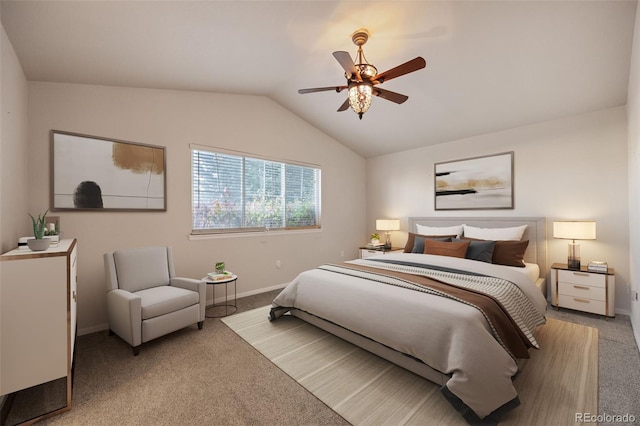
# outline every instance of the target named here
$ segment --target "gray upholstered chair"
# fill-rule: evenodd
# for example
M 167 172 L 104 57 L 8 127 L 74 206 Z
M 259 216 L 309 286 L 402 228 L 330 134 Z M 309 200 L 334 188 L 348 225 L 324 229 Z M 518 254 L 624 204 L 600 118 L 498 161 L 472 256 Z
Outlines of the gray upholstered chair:
M 132 346 L 134 355 L 138 355 L 140 344 L 196 323 L 201 330 L 205 319 L 206 297 L 206 284 L 200 280 L 175 277 L 171 247 L 143 247 L 121 250 L 104 254 L 107 289 L 107 305 L 110 334 L 116 334 Z

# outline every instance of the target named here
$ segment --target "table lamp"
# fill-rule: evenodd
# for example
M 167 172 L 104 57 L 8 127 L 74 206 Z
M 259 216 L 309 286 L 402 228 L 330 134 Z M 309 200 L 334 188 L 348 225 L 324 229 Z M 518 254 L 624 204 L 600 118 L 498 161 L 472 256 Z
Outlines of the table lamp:
M 569 269 L 578 270 L 580 269 L 580 248 L 576 240 L 581 240 L 596 239 L 596 223 L 593 221 L 553 221 L 553 237 L 561 239 L 569 239 L 573 241 L 568 246 L 568 259 L 567 263 Z
M 381 231 L 385 231 L 385 249 L 391 249 L 390 231 L 400 230 L 400 221 L 397 219 L 377 219 L 376 222 L 376 230 Z

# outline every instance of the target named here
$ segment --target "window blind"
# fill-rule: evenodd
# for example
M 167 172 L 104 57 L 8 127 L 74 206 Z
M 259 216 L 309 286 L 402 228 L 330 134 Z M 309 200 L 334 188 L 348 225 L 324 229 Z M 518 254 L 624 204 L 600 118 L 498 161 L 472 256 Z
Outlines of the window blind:
M 199 149 L 192 149 L 192 233 L 204 233 L 256 231 L 309 228 L 318 228 L 320 224 L 320 169 L 314 167 Z

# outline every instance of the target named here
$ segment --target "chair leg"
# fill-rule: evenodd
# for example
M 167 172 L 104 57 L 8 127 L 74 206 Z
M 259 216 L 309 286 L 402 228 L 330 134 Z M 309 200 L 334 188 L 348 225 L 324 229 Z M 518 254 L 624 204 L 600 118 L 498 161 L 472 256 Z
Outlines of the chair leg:
M 139 354 L 139 350 L 140 346 L 134 346 L 136 347 L 132 347 L 133 354 L 134 356 L 138 356 Z
M 204 329 L 203 328 L 204 321 L 200 321 L 196 324 L 198 325 L 198 329 L 200 330 Z

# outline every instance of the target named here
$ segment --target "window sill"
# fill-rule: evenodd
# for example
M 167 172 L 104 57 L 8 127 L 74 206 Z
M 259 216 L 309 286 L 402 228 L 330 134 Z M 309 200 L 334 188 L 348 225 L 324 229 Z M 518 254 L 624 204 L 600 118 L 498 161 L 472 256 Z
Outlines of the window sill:
M 260 237 L 282 235 L 302 234 L 321 233 L 323 228 L 318 228 L 316 229 L 286 230 L 257 231 L 253 232 L 235 232 L 223 233 L 201 234 L 188 234 L 188 240 L 199 240 L 218 239 L 242 237 Z

